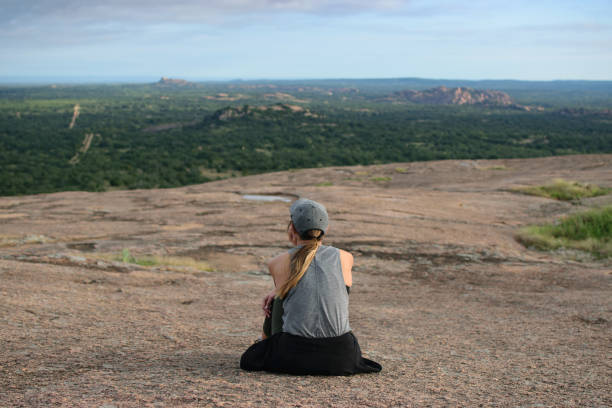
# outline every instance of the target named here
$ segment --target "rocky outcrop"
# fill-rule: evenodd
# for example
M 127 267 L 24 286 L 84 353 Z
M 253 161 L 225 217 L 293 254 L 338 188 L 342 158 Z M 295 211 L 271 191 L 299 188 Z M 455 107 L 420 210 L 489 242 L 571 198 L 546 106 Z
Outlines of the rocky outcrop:
M 179 86 L 183 87 L 187 86 L 191 86 L 196 85 L 193 83 L 183 79 L 176 79 L 164 77 L 162 77 L 156 84 L 156 85 L 161 86 Z
M 477 90 L 463 87 L 451 88 L 442 86 L 421 91 L 411 90 L 398 91 L 394 93 L 392 99 L 398 99 L 420 104 L 445 105 L 481 105 L 504 106 L 515 106 L 510 96 L 503 92 L 495 90 Z
M 281 103 L 277 104 L 271 105 L 246 105 L 239 107 L 227 107 L 216 111 L 212 116 L 213 120 L 226 121 L 247 116 L 257 116 L 260 114 L 267 112 L 275 112 L 293 114 L 300 114 L 309 117 L 318 117 L 318 115 L 311 112 L 310 110 L 298 105 L 292 105 Z
M 548 253 L 522 247 L 512 236 L 520 227 L 552 220 L 594 202 L 562 205 L 543 198 L 509 192 L 516 185 L 540 185 L 560 176 L 612 187 L 612 155 L 577 155 L 529 159 L 485 160 L 451 160 L 303 169 L 240 177 L 171 189 L 121 190 L 98 193 L 70 191 L 59 193 L 0 197 L 0 407 L 87 406 L 234 406 L 333 406 L 339 408 L 401 406 L 534 406 L 537 401 L 552 406 L 610 406 L 610 340 L 612 332 L 612 269 L 609 261 L 577 258 L 577 254 Z M 351 327 L 359 337 L 364 355 L 381 361 L 385 371 L 375 375 L 337 378 L 248 373 L 239 370 L 240 356 L 260 335 L 263 318 L 259 303 L 274 286 L 266 261 L 291 248 L 286 232 L 290 202 L 254 199 L 275 194 L 291 199 L 305 196 L 325 203 L 333 223 L 324 241 L 356 255 L 350 301 Z
M 250 106 L 246 105 L 242 107 L 229 107 L 221 109 L 217 111 L 213 114 L 213 119 L 224 121 L 243 117 L 249 114 L 249 107 Z

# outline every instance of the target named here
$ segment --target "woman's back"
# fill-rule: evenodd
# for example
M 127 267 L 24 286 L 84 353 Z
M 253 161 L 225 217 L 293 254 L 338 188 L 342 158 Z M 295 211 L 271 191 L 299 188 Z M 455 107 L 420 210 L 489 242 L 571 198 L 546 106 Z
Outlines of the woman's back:
M 321 241 L 328 228 L 328 215 L 324 205 L 307 199 L 299 199 L 290 206 L 291 221 L 287 229 L 287 237 L 296 248 L 282 254 L 269 261 L 268 267 L 276 288 L 263 298 L 262 307 L 267 317 L 264 326 L 265 338 L 249 347 L 242 356 L 240 363 L 241 368 L 251 371 L 267 370 L 273 372 L 316 375 L 350 375 L 358 373 L 377 372 L 381 370 L 380 364 L 362 357 L 358 342 L 349 325 L 348 300 L 348 289 L 352 284 L 353 257 L 350 253 L 330 246 L 323 246 Z M 283 303 L 282 332 L 280 318 L 280 298 Z
M 306 272 L 294 288 L 289 291 L 283 302 L 283 331 L 292 334 L 304 337 L 315 338 L 337 337 L 350 331 L 348 307 L 348 295 L 343 276 L 339 250 L 331 246 L 320 245 Z M 298 249 L 294 248 L 290 253 Z

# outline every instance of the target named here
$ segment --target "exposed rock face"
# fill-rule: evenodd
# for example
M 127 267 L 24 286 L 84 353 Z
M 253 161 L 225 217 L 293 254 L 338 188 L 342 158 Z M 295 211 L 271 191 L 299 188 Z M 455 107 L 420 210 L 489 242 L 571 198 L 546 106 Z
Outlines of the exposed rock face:
M 286 113 L 298 113 L 305 116 L 316 117 L 318 116 L 309 110 L 298 105 L 292 105 L 280 103 L 279 104 L 269 105 L 259 105 L 255 106 L 251 105 L 245 105 L 241 107 L 229 107 L 221 109 L 215 112 L 212 117 L 217 120 L 226 121 L 243 117 L 250 115 L 256 115 L 268 111 L 272 111 Z
M 478 104 L 485 105 L 510 106 L 515 104 L 509 95 L 503 92 L 495 90 L 477 90 L 469 88 L 460 87 L 456 88 L 448 88 L 444 86 L 438 87 L 422 91 L 409 90 L 394 92 L 394 97 L 410 101 L 415 103 L 441 105 L 474 105 Z
M 612 195 L 573 204 L 509 192 L 515 185 L 541 185 L 558 176 L 612 187 L 612 154 L 504 160 L 454 160 L 306 169 L 256 175 L 170 189 L 109 191 L 100 194 L 76 191 L 0 198 L 0 407 L 101 406 L 133 407 L 150 406 L 213 407 L 287 406 L 380 407 L 411 406 L 612 406 L 610 387 L 610 340 L 612 336 L 612 264 L 590 259 L 576 261 L 575 254 L 548 253 L 522 247 L 513 237 L 519 227 L 549 221 L 590 204 L 612 204 Z M 260 200 L 261 196 L 288 198 L 308 197 L 326 204 L 331 226 L 323 242 L 350 251 L 355 257 L 349 320 L 365 355 L 383 364 L 382 373 L 350 377 L 292 376 L 244 372 L 239 369 L 240 354 L 260 335 L 263 314 L 258 304 L 273 287 L 266 261 L 290 248 L 286 233 L 290 203 L 285 200 Z M 156 256 L 154 264 L 134 263 L 138 257 Z
M 247 104 L 246 106 L 234 108 L 230 107 L 218 110 L 213 114 L 213 118 L 218 120 L 225 121 L 236 118 L 244 117 L 244 116 L 248 115 L 249 111 L 249 107 Z

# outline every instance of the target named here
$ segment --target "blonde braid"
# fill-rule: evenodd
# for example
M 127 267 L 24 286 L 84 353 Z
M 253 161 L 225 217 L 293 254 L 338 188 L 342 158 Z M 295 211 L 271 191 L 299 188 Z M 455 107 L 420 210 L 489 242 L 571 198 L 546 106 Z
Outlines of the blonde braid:
M 305 233 L 307 237 L 306 243 L 297 251 L 293 255 L 290 262 L 290 274 L 288 279 L 277 291 L 277 296 L 283 300 L 287 294 L 292 288 L 296 286 L 307 270 L 315 256 L 317 249 L 320 247 L 323 234 L 321 230 L 310 230 Z

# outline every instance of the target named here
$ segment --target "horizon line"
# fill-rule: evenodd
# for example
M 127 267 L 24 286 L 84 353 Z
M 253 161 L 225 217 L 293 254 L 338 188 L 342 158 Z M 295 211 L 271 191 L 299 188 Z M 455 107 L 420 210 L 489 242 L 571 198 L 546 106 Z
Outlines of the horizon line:
M 62 85 L 66 84 L 75 85 L 110 84 L 146 84 L 158 82 L 162 78 L 186 80 L 192 82 L 217 82 L 221 83 L 228 82 L 250 82 L 318 81 L 340 81 L 345 80 L 349 81 L 384 80 L 408 80 L 441 81 L 486 82 L 490 81 L 505 82 L 531 82 L 535 83 L 572 82 L 612 82 L 612 79 L 580 79 L 576 78 L 568 79 L 525 79 L 503 78 L 483 78 L 477 79 L 455 78 L 438 78 L 403 76 L 375 77 L 282 77 L 277 78 L 271 77 L 199 77 L 186 75 L 136 76 L 127 75 L 103 76 L 22 76 L 5 75 L 0 77 L 0 85 Z

